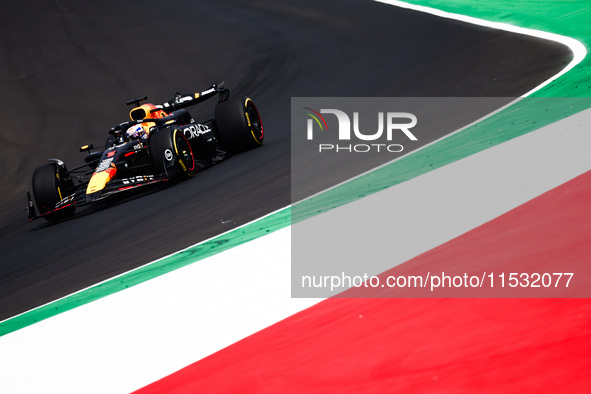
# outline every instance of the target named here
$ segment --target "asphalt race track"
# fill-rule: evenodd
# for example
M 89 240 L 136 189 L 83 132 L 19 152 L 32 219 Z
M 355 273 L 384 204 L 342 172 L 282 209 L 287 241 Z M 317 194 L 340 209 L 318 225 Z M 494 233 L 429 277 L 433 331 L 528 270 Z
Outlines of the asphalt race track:
M 293 1 L 197 1 L 87 2 L 36 0 L 6 3 L 1 15 L 0 112 L 3 123 L 0 133 L 0 321 L 235 227 L 290 204 L 290 99 L 299 96 L 459 96 L 511 97 L 525 93 L 565 66 L 571 56 L 567 48 L 529 37 L 481 28 L 364 0 Z M 174 93 L 200 91 L 223 79 L 233 94 L 252 96 L 260 110 L 265 130 L 264 147 L 236 156 L 174 187 L 157 190 L 104 207 L 82 210 L 74 219 L 52 225 L 41 220 L 27 223 L 24 198 L 34 169 L 55 156 L 73 167 L 83 159 L 77 148 L 85 143 L 103 144 L 108 128 L 127 119 L 126 100 L 146 94 L 156 104 L 169 99 Z M 201 110 L 188 109 L 198 119 Z

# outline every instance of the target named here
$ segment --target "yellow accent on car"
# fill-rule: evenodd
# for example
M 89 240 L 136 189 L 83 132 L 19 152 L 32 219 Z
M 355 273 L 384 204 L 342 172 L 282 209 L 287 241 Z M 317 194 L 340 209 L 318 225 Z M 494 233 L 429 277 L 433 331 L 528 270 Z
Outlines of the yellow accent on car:
M 144 119 L 148 113 L 144 107 L 140 106 L 141 107 L 136 107 L 131 110 L 129 114 L 130 118 L 135 121 L 138 120 Z
M 86 192 L 86 194 L 90 194 L 94 193 L 103 189 L 109 181 L 114 177 L 115 171 L 110 171 L 111 169 L 114 170 L 114 168 L 107 169 L 108 170 L 93 174 L 89 182 Z
M 251 134 L 256 142 L 257 144 L 262 145 L 262 142 L 255 136 L 254 132 L 255 131 L 251 129 Z M 248 113 L 249 112 L 245 112 L 246 117 L 248 124 L 249 127 L 252 127 Z M 246 98 L 245 102 L 244 100 L 244 105 L 245 109 L 247 108 L 249 100 L 251 102 L 253 101 L 249 98 Z
M 60 199 L 60 201 L 63 199 L 61 191 L 59 186 L 57 186 L 57 189 L 58 195 Z M 58 180 L 58 184 L 59 182 L 59 170 L 55 175 L 57 180 Z
M 251 134 L 256 142 L 257 144 L 262 145 L 262 142 L 255 136 L 254 131 L 251 130 Z
M 187 168 L 186 167 L 182 161 L 183 160 L 179 160 L 179 164 L 180 164 L 184 172 L 187 172 Z
M 178 157 L 179 153 L 176 141 L 176 136 L 179 131 L 178 129 L 174 129 L 173 132 L 172 137 L 173 145 L 175 152 Z
M 146 123 L 142 123 L 142 126 L 144 130 L 148 135 L 149 133 L 151 128 L 157 125 L 153 122 L 148 122 Z
M 178 158 L 180 155 L 180 153 L 177 145 L 176 138 L 177 133 L 180 132 L 178 129 L 174 129 L 172 137 L 175 153 Z M 187 172 L 187 169 L 182 160 L 178 160 L 184 172 Z

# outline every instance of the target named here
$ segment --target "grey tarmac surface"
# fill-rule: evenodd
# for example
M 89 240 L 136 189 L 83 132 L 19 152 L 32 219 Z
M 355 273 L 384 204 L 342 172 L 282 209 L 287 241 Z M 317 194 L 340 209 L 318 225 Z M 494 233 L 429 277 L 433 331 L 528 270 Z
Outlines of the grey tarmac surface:
M 0 137 L 0 320 L 4 319 L 73 292 L 235 227 L 290 204 L 290 97 L 328 96 L 443 97 L 508 97 L 522 95 L 566 65 L 572 56 L 565 47 L 533 38 L 496 31 L 361 0 L 298 1 L 113 1 L 89 2 L 32 0 L 5 4 L 0 15 L 0 116 L 3 120 Z M 55 156 L 73 167 L 83 159 L 77 148 L 85 143 L 103 144 L 108 128 L 127 119 L 126 100 L 146 94 L 155 103 L 166 101 L 176 92 L 197 92 L 223 79 L 234 94 L 252 96 L 260 110 L 265 130 L 264 147 L 236 156 L 180 184 L 121 201 L 112 206 L 81 210 L 78 218 L 55 224 L 26 221 L 24 197 L 34 169 Z M 334 178 L 315 179 L 315 191 L 332 185 Z M 212 108 L 189 109 L 196 119 Z

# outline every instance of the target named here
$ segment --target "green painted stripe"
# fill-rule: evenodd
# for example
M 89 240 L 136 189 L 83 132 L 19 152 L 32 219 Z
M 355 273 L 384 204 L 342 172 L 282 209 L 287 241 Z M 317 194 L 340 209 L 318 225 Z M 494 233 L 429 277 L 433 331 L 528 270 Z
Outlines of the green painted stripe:
M 591 102 L 584 98 L 591 95 L 590 62 L 586 59 L 573 70 L 536 93 L 540 97 L 564 97 L 550 104 L 548 100 L 525 99 L 478 124 L 400 160 L 298 204 L 291 209 L 287 208 L 254 222 L 147 265 L 66 297 L 4 321 L 0 323 L 0 336 L 4 335 L 53 316 L 198 261 L 287 226 L 295 222 L 369 195 L 453 162 L 591 107 Z M 543 0 L 520 3 L 505 1 L 476 2 L 468 0 L 456 0 L 452 1 L 434 0 L 413 1 L 409 3 L 425 5 L 451 12 L 553 32 L 573 37 L 581 41 L 587 46 L 591 42 L 590 7 L 582 8 L 577 2 L 559 3 Z

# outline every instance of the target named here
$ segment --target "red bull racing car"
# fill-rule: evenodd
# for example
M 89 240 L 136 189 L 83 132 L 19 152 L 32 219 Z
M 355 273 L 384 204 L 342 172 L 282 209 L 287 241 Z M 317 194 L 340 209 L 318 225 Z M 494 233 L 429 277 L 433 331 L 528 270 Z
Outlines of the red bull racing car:
M 100 201 L 115 194 L 160 182 L 175 181 L 190 177 L 199 171 L 227 158 L 231 155 L 260 146 L 263 142 L 263 128 L 259 114 L 252 100 L 246 97 L 230 99 L 230 93 L 221 82 L 200 93 L 184 94 L 177 93 L 173 99 L 160 105 L 142 103 L 147 97 L 133 99 L 126 104 L 135 106 L 130 112 L 131 120 L 117 125 L 109 130 L 109 136 L 104 147 L 97 150 L 91 144 L 81 147 L 80 152 L 87 152 L 84 165 L 69 170 L 61 160 L 51 159 L 49 163 L 36 169 L 32 178 L 32 188 L 35 204 L 27 191 L 29 221 L 42 217 L 49 221 L 61 220 L 73 216 L 76 207 Z M 185 108 L 199 103 L 216 96 L 218 97 L 213 119 L 196 122 Z

